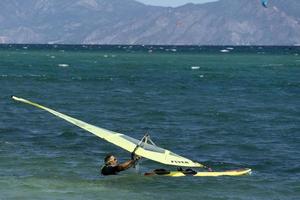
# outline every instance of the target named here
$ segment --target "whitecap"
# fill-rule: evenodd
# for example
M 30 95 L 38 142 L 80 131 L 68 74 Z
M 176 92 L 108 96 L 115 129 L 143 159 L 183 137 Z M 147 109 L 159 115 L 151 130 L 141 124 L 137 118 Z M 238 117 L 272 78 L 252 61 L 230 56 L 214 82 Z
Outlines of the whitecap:
M 59 67 L 69 67 L 69 64 L 58 64 Z
M 226 49 L 222 49 L 222 50 L 219 51 L 223 53 L 228 53 L 230 51 Z
M 284 64 L 277 63 L 279 64 L 273 63 L 274 64 L 270 63 L 272 64 L 261 65 L 264 67 L 280 67 L 284 65 Z
M 192 71 L 193 70 L 197 70 L 200 69 L 200 66 L 191 66 Z
M 33 74 L 29 74 L 29 77 L 42 77 L 44 75 Z

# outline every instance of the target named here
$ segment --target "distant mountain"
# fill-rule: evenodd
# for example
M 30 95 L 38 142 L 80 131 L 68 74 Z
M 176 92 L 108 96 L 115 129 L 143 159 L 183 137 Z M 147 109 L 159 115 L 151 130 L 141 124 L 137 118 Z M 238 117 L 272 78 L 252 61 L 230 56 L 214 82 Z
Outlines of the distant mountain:
M 260 0 L 221 0 L 217 2 L 202 4 L 188 4 L 175 8 L 170 8 L 144 5 L 133 0 L 0 0 L 0 43 L 28 43 L 69 44 L 153 44 L 218 45 L 291 45 L 300 44 L 300 0 L 270 0 L 268 9 L 261 6 Z

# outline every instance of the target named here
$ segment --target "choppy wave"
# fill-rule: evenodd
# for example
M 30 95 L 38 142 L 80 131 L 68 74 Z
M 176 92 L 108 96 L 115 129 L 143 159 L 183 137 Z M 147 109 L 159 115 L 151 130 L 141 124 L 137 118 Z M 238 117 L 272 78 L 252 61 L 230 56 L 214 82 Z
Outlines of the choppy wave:
M 11 199 L 21 198 L 88 199 L 96 199 L 102 197 L 116 199 L 172 199 L 170 192 L 177 199 L 185 198 L 196 199 L 250 199 L 297 199 L 299 191 L 296 186 L 299 178 L 299 111 L 299 82 L 300 66 L 294 54 L 299 53 L 299 47 L 238 47 L 218 46 L 214 47 L 202 46 L 104 46 L 24 45 L 0 46 L 0 191 L 1 196 Z M 145 159 L 140 165 L 140 174 L 133 174 L 134 170 L 112 178 L 99 176 L 99 169 L 105 155 L 112 152 L 123 162 L 130 158 L 130 154 L 89 133 L 35 108 L 15 102 L 10 99 L 11 95 L 21 96 L 100 127 L 126 134 L 138 139 L 148 132 L 156 144 L 179 154 L 204 163 L 216 170 L 250 167 L 253 171 L 252 176 L 238 177 L 200 178 L 186 177 L 178 179 L 161 177 L 143 177 L 141 173 L 158 168 L 175 169 Z M 229 53 L 220 53 L 221 49 L 228 49 Z M 59 64 L 67 64 L 71 67 L 58 67 Z

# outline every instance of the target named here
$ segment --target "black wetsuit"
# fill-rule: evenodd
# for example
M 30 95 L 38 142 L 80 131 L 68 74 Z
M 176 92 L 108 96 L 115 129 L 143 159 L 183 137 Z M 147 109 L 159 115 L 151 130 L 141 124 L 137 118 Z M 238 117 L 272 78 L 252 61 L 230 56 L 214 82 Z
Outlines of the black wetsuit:
M 117 174 L 119 171 L 117 166 L 104 165 L 101 170 L 101 174 L 104 175 L 117 175 Z

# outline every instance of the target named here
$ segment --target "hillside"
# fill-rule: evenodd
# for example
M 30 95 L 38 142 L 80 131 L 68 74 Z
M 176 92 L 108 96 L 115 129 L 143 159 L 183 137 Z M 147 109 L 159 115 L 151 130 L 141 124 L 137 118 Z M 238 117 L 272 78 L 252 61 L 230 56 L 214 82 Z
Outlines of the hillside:
M 260 0 L 221 0 L 217 2 L 202 4 L 189 4 L 175 8 L 170 8 L 144 5 L 133 0 L 19 0 L 1 0 L 0 5 L 0 43 L 43 43 L 52 44 L 56 43 L 65 44 L 153 44 L 218 45 L 291 45 L 300 44 L 300 1 L 294 0 L 271 0 L 268 8 L 261 7 Z

